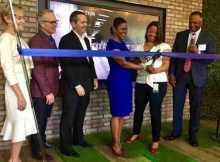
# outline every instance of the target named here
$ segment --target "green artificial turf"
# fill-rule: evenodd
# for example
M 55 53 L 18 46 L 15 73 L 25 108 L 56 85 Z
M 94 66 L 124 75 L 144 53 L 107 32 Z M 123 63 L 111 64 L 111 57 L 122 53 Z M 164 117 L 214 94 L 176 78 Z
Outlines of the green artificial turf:
M 216 146 L 219 146 L 220 142 L 220 141 L 213 140 L 213 137 L 212 137 L 215 133 L 215 128 L 211 128 L 206 126 L 204 121 L 201 121 L 199 131 L 197 136 L 199 143 L 199 147 L 204 148 L 208 148 Z M 172 123 L 168 122 L 170 123 L 163 123 L 162 128 L 163 126 L 161 134 L 163 138 L 169 135 L 172 130 Z M 189 137 L 188 135 L 189 121 L 183 121 L 183 126 L 181 138 L 187 142 Z
M 58 148 L 56 150 L 59 154 L 64 162 L 111 162 L 103 156 L 99 151 L 94 148 L 85 148 L 77 146 L 74 146 L 74 150 L 78 152 L 80 155 L 80 157 L 78 158 L 67 156 L 61 153 Z
M 144 162 L 148 161 L 157 162 L 196 162 L 191 158 L 184 155 L 179 152 L 160 143 L 160 148 L 158 153 L 154 154 L 149 152 L 149 148 L 151 144 L 151 129 L 150 125 L 146 125 L 148 126 L 143 126 L 142 131 L 142 137 L 138 140 L 131 144 L 127 144 L 124 142 L 132 133 L 132 129 L 123 129 L 121 140 L 122 140 L 122 146 L 128 150 L 126 153 L 126 157 L 134 160 L 138 162 Z M 108 146 L 111 141 L 111 136 L 110 132 L 105 132 L 103 133 L 97 133 L 84 136 L 86 140 L 94 145 L 94 148 L 90 148 L 74 147 L 75 150 L 81 154 L 80 158 L 76 158 L 65 156 L 59 152 L 59 149 L 57 149 L 62 158 L 64 162 L 106 162 L 110 161 L 102 154 L 95 148 L 102 146 Z M 206 148 L 216 146 L 218 146 L 220 143 L 215 141 L 211 137 L 215 131 L 214 128 L 207 128 L 201 123 L 200 127 L 200 131 L 198 136 L 199 144 L 199 148 Z M 165 137 L 165 136 L 169 135 L 172 129 L 172 123 L 163 123 L 162 126 L 161 138 Z M 187 142 L 188 142 L 188 128 L 189 122 L 184 120 L 183 125 L 183 129 L 181 138 Z

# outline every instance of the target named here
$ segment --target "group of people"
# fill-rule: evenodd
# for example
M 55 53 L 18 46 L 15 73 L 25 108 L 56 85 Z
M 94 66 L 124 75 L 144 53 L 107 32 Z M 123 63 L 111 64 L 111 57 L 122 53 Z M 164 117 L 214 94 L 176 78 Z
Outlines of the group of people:
M 0 38 L 0 60 L 4 75 L 6 79 L 5 90 L 6 116 L 5 122 L 1 132 L 3 136 L 3 140 L 11 140 L 10 153 L 9 162 L 21 162 L 19 155 L 22 144 L 25 140 L 26 136 L 31 135 L 32 154 L 34 158 L 41 160 L 45 157 L 48 161 L 54 158 L 50 155 L 41 151 L 41 144 L 46 148 L 54 146 L 47 142 L 45 133 L 48 119 L 51 115 L 53 104 L 60 88 L 62 99 L 62 111 L 60 123 L 60 132 L 61 152 L 66 155 L 76 157 L 81 155 L 75 151 L 72 146 L 77 145 L 84 147 L 92 147 L 92 145 L 83 139 L 83 124 L 87 107 L 90 100 L 90 92 L 98 87 L 98 82 L 92 57 L 64 57 L 60 58 L 46 57 L 34 57 L 26 56 L 22 58 L 19 54 L 17 48 L 17 43 L 23 48 L 42 48 L 57 49 L 56 43 L 51 35 L 55 33 L 58 21 L 55 16 L 53 10 L 44 10 L 39 12 L 38 19 L 40 29 L 38 33 L 32 37 L 27 45 L 24 40 L 16 36 L 16 32 L 14 26 L 10 6 L 6 3 L 0 12 L 2 20 L 5 25 L 5 29 Z M 153 153 L 157 153 L 159 147 L 161 124 L 161 108 L 163 100 L 166 94 L 168 81 L 173 87 L 173 131 L 167 140 L 173 140 L 181 136 L 183 110 L 187 89 L 189 90 L 190 108 L 189 143 L 193 146 L 198 146 L 197 135 L 199 129 L 200 111 L 202 92 L 207 82 L 207 65 L 211 62 L 207 60 L 198 60 L 169 58 L 162 56 L 149 56 L 135 59 L 124 57 L 109 57 L 110 72 L 107 79 L 107 89 L 109 97 L 110 109 L 112 115 L 110 127 L 111 127 L 112 139 L 110 146 L 114 155 L 124 158 L 126 149 L 122 148 L 120 139 L 125 116 L 129 116 L 132 111 L 132 70 L 137 70 L 137 77 L 135 87 L 135 108 L 133 128 L 133 135 L 125 141 L 128 145 L 141 137 L 141 129 L 145 107 L 149 103 L 150 108 L 152 132 L 152 144 L 149 150 Z M 177 33 L 173 48 L 173 52 L 196 53 L 215 53 L 215 43 L 211 34 L 201 28 L 203 21 L 201 12 L 195 10 L 189 17 L 189 29 L 182 32 Z M 71 13 L 69 21 L 73 29 L 61 38 L 59 45 L 59 49 L 69 49 L 90 50 L 91 48 L 89 40 L 84 34 L 87 28 L 87 19 L 85 13 L 79 11 L 75 11 Z M 137 46 L 136 51 L 160 52 L 171 52 L 171 47 L 167 44 L 163 42 L 164 38 L 164 34 L 159 22 L 153 21 L 146 27 L 145 42 Z M 112 37 L 107 44 L 106 50 L 121 51 L 129 51 L 123 40 L 127 36 L 128 28 L 126 20 L 120 17 L 116 17 L 110 29 Z M 18 32 L 24 31 L 24 12 L 21 6 L 13 4 L 13 9 Z M 59 82 L 59 72 L 58 67 L 59 63 L 61 67 L 61 78 Z M 30 86 L 27 86 L 27 79 L 31 79 Z M 41 138 L 39 139 L 37 135 L 38 131 Z M 34 109 L 32 109 L 32 100 Z M 168 71 L 168 79 L 166 73 Z M 34 115 L 36 115 L 36 122 Z

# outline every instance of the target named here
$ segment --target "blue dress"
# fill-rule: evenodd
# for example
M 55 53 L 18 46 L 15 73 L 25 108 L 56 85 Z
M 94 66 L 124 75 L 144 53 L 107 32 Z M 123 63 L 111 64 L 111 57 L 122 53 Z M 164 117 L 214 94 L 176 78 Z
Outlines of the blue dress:
M 125 69 L 115 62 L 112 58 L 108 58 L 109 63 L 110 67 L 110 72 L 107 79 L 107 89 L 109 97 L 110 107 L 112 116 L 116 116 L 120 117 L 127 116 L 132 112 L 132 75 L 131 70 Z M 124 42 L 116 42 L 115 40 L 111 39 L 110 39 L 107 44 L 106 50 L 111 50 L 118 49 L 122 51 L 128 51 L 128 50 Z M 128 59 L 127 57 L 126 60 Z

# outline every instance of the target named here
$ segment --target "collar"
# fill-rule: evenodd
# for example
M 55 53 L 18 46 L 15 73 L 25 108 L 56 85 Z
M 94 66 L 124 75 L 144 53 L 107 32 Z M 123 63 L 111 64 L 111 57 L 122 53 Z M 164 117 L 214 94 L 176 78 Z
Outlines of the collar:
M 75 30 L 72 29 L 72 31 L 76 34 L 79 39 L 84 39 L 85 37 L 84 33 L 81 37 Z
M 49 39 L 50 39 L 51 35 L 49 35 L 42 30 L 40 30 L 39 33 L 40 33 L 45 37 Z
M 201 31 L 201 28 L 195 32 L 191 32 L 190 30 L 190 35 L 192 35 L 192 33 L 195 33 L 196 37 L 198 37 Z

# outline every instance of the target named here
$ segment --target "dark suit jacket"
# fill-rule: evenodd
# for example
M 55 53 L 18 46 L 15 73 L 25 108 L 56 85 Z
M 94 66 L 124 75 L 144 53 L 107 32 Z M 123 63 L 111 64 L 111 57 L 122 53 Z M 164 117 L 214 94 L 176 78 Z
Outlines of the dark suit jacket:
M 59 60 L 58 58 L 46 57 L 32 57 L 34 64 L 34 68 L 32 71 L 31 90 L 32 96 L 35 97 L 44 97 L 52 92 L 55 96 L 58 95 L 59 85 L 59 75 L 58 66 Z M 46 34 L 41 31 L 40 32 L 30 39 L 29 44 L 30 48 L 42 48 L 51 49 L 56 48 L 53 43 L 49 40 L 49 38 Z
M 93 82 L 97 77 L 95 72 L 94 63 L 92 58 L 89 58 L 89 62 L 86 57 L 73 57 L 69 58 L 65 57 L 66 58 L 60 58 L 60 62 L 62 71 L 62 81 L 69 85 L 68 86 L 70 91 L 75 92 L 75 87 L 78 85 L 82 85 L 85 90 L 86 94 L 90 93 L 93 89 Z M 60 49 L 76 49 L 83 50 L 83 48 L 78 37 L 77 36 L 72 30 L 71 32 L 63 36 L 61 39 L 59 46 Z M 89 49 L 90 51 L 90 44 L 88 38 L 85 37 L 84 39 L 86 43 L 88 51 Z
M 204 87 L 206 84 L 208 80 L 208 70 L 207 66 L 212 61 L 208 60 L 201 60 L 194 59 L 190 61 L 192 61 L 191 68 L 192 78 L 195 85 L 195 86 L 200 87 Z M 205 53 L 215 53 L 215 42 L 213 36 L 207 31 L 202 29 L 199 35 L 196 44 L 198 48 L 199 43 L 200 44 L 206 44 L 206 50 L 202 52 Z M 177 82 L 181 82 L 184 78 L 184 67 L 185 59 L 177 59 L 173 58 L 170 63 L 169 74 L 174 74 Z M 184 52 L 184 54 L 187 50 L 188 38 L 190 31 L 186 30 L 181 32 L 177 33 L 173 48 L 173 52 Z

